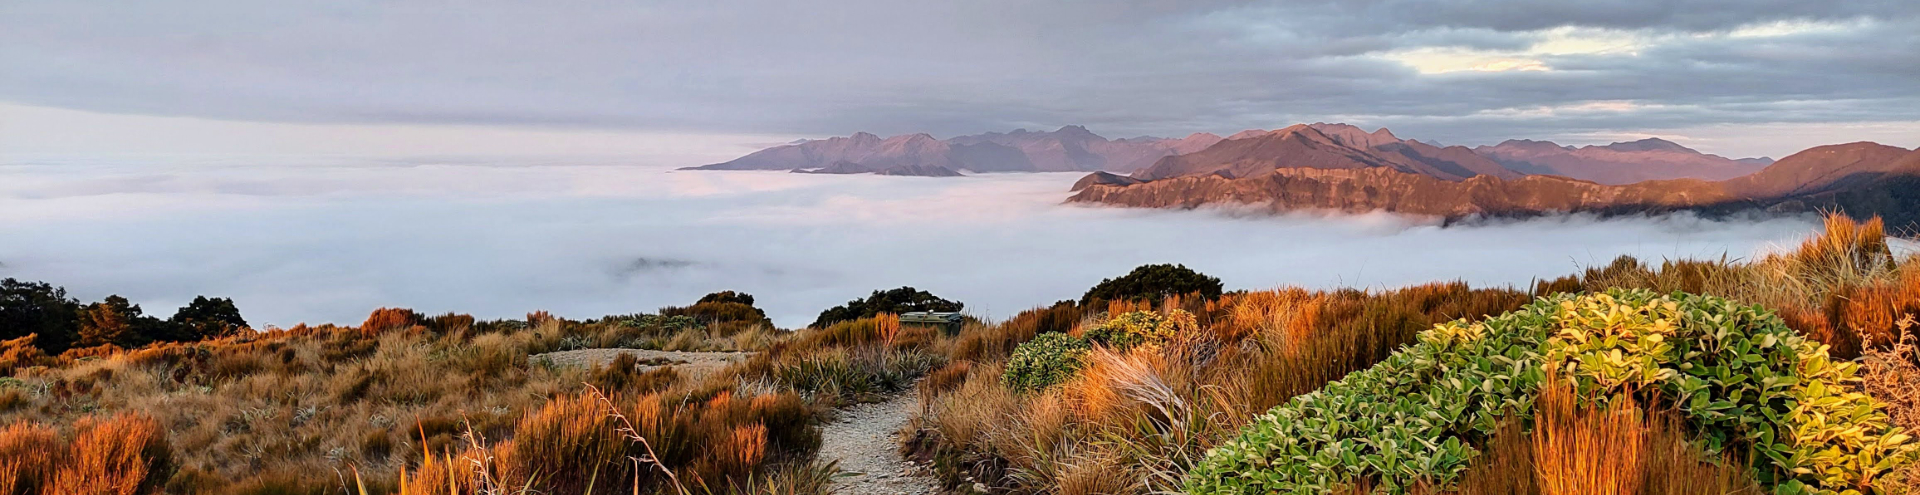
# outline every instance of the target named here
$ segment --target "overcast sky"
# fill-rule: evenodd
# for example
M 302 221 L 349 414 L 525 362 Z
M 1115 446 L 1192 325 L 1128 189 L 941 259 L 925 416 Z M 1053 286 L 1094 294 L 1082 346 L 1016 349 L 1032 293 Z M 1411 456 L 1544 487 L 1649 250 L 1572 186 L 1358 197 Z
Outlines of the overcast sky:
M 1908 0 L 1664 0 L 1510 1 L 1335 0 L 1276 2 L 1164 1 L 716 1 L 670 2 L 569 0 L 556 2 L 287 0 L 121 1 L 8 0 L 0 3 L 0 123 L 20 142 L 60 141 L 80 124 L 39 122 L 38 116 L 107 115 L 86 130 L 128 126 L 113 139 L 154 132 L 152 116 L 300 125 L 321 134 L 349 129 L 502 128 L 661 136 L 809 137 L 856 132 L 957 134 L 1081 124 L 1110 137 L 1218 132 L 1319 121 L 1390 127 L 1399 135 L 1462 145 L 1528 137 L 1591 143 L 1658 135 L 1724 155 L 1780 155 L 1814 144 L 1871 139 L 1907 147 L 1920 146 L 1920 2 Z

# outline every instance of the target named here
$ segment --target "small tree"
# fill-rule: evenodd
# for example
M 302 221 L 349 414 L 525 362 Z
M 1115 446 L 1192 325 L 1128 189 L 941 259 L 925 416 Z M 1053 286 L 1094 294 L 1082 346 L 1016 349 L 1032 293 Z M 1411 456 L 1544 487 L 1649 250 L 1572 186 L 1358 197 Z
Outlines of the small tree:
M 728 290 L 708 294 L 697 301 L 696 304 L 703 303 L 736 303 L 751 306 L 755 305 L 755 298 L 750 294 Z
M 851 300 L 847 304 L 830 308 L 822 312 L 811 326 L 818 328 L 824 328 L 838 322 L 856 320 L 874 316 L 881 313 L 900 314 L 910 312 L 958 312 L 965 308 L 963 303 L 940 298 L 928 292 L 909 287 L 900 288 L 883 291 L 876 290 L 864 300 L 860 299 Z
M 187 341 L 195 341 L 231 335 L 250 327 L 232 300 L 227 298 L 208 298 L 204 296 L 197 296 L 192 302 L 178 310 L 169 321 L 173 331 L 170 340 Z
M 1182 265 L 1164 264 L 1151 264 L 1138 267 L 1122 277 L 1104 280 L 1089 290 L 1080 301 L 1083 306 L 1100 301 L 1122 300 L 1126 301 L 1143 300 L 1153 301 L 1174 295 L 1197 294 L 1208 299 L 1218 298 L 1224 289 L 1220 279 L 1199 273 Z
M 0 340 L 9 340 L 37 334 L 33 344 L 49 354 L 57 354 L 68 349 L 77 337 L 76 314 L 80 308 L 78 302 L 69 298 L 64 289 L 40 282 L 24 282 L 9 278 L 0 281 Z
M 133 347 L 151 340 L 151 335 L 142 331 L 158 328 L 157 320 L 144 316 L 140 307 L 117 295 L 110 295 L 101 302 L 88 305 L 79 312 L 78 347 L 90 347 L 111 344 L 123 347 Z
M 658 313 L 662 316 L 685 316 L 693 318 L 704 324 L 743 322 L 763 325 L 771 329 L 772 323 L 763 310 L 753 306 L 755 299 L 749 294 L 730 291 L 723 291 L 706 295 L 689 307 L 662 307 Z

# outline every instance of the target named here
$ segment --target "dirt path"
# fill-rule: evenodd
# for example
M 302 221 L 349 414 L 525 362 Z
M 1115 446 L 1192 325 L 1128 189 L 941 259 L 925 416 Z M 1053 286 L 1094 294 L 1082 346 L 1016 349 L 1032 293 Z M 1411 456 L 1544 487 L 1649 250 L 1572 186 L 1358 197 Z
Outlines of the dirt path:
M 924 468 L 905 462 L 898 453 L 898 435 L 917 405 L 917 394 L 911 390 L 886 402 L 857 405 L 840 411 L 836 421 L 823 427 L 823 443 L 819 456 L 822 461 L 836 461 L 843 474 L 836 482 L 838 493 L 848 495 L 871 495 L 885 494 L 926 495 L 939 493 L 937 484 Z
M 697 378 L 723 369 L 727 366 L 744 360 L 753 354 L 749 352 L 692 352 L 633 349 L 583 349 L 531 355 L 530 360 L 546 359 L 556 365 L 590 367 L 606 364 L 621 354 L 632 354 L 642 362 L 641 370 L 647 370 L 662 366 L 673 366 L 686 377 Z M 650 362 L 659 362 L 663 364 L 651 365 L 643 364 Z
M 822 427 L 823 441 L 819 455 L 820 461 L 837 461 L 842 474 L 835 482 L 840 495 L 930 495 L 939 493 L 938 485 L 924 468 L 904 461 L 898 453 L 898 435 L 918 405 L 917 392 L 910 390 L 885 402 L 859 405 L 840 410 L 834 422 Z M 662 364 L 640 366 L 644 369 L 670 365 L 689 376 L 696 377 L 719 371 L 754 354 L 746 352 L 687 352 L 629 349 L 583 349 L 533 355 L 530 359 L 551 361 L 554 365 L 590 367 L 610 362 L 619 354 L 632 354 L 642 362 L 657 362 Z

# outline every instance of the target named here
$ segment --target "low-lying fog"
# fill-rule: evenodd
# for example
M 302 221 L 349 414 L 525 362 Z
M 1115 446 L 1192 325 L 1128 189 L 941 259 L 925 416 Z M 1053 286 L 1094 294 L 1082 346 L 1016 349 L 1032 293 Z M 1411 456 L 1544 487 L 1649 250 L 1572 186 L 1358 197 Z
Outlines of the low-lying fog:
M 909 285 L 967 303 L 970 313 L 997 318 L 1062 299 L 1074 299 L 1096 282 L 1144 263 L 1180 263 L 1223 279 L 1228 288 L 1260 289 L 1284 285 L 1382 287 L 1456 278 L 1478 284 L 1524 284 L 1631 254 L 1645 258 L 1751 256 L 1758 250 L 1794 241 L 1815 227 L 1808 219 L 1720 222 L 1685 217 L 1605 220 L 1562 218 L 1451 228 L 1409 224 L 1386 215 L 1347 217 L 1237 217 L 1209 211 L 1147 211 L 1060 205 L 1077 174 L 1015 174 L 943 179 L 746 172 L 676 172 L 614 160 L 555 159 L 201 158 L 12 159 L 0 163 L 0 276 L 52 282 L 85 302 L 120 293 L 163 317 L 197 294 L 232 297 L 255 326 L 329 322 L 356 324 L 376 306 L 409 307 L 426 313 L 461 312 L 484 318 L 518 317 L 541 308 L 572 318 L 651 311 L 719 290 L 747 291 L 783 326 L 805 325 L 820 310 L 878 289 Z

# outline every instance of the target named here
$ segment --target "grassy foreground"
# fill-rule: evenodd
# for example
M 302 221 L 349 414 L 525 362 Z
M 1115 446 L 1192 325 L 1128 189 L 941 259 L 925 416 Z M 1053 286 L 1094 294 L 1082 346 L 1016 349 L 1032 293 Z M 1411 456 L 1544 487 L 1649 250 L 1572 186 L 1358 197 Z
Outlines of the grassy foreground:
M 1282 289 L 1224 294 L 1219 299 L 1170 298 L 1150 304 L 1122 301 L 1099 307 L 1064 304 L 1029 312 L 964 340 L 949 364 L 922 383 L 922 411 L 902 452 L 934 463 L 946 484 L 1009 493 L 1464 493 L 1475 494 L 1912 493 L 1911 432 L 1920 422 L 1916 404 L 1920 356 L 1908 345 L 1920 307 L 1920 260 L 1895 260 L 1878 223 L 1833 218 L 1824 232 L 1791 251 L 1751 261 L 1669 261 L 1654 267 L 1628 257 L 1574 276 L 1540 282 L 1533 290 L 1481 289 L 1446 283 L 1377 292 Z M 1709 362 L 1701 327 L 1737 320 L 1727 331 L 1768 341 L 1769 349 L 1805 335 L 1808 344 L 1792 352 L 1737 358 L 1764 372 Z M 1567 352 L 1574 318 L 1557 313 L 1560 304 L 1598 303 L 1571 295 L 1615 292 L 1638 305 L 1607 309 L 1591 352 Z M 1508 342 L 1496 353 L 1471 355 L 1421 342 L 1450 332 L 1531 337 L 1526 345 Z M 1650 377 L 1597 384 L 1592 371 L 1610 359 L 1635 364 Z M 1560 365 L 1561 379 L 1546 379 L 1543 360 Z M 1671 339 L 1665 346 L 1639 341 L 1651 331 Z M 1600 355 L 1598 364 L 1574 357 Z
M 955 491 L 1080 494 L 1180 491 L 1229 493 L 1297 486 L 1304 493 L 1779 493 L 1797 479 L 1807 492 L 1908 493 L 1912 472 L 1900 434 L 1920 424 L 1920 354 L 1907 344 L 1920 309 L 1920 263 L 1894 258 L 1876 224 L 1833 219 L 1825 232 L 1792 251 L 1750 261 L 1667 261 L 1655 267 L 1629 258 L 1522 290 L 1439 283 L 1384 291 L 1279 289 L 1164 297 L 1117 289 L 1024 312 L 999 323 L 970 323 L 956 336 L 901 324 L 888 315 L 839 318 L 822 328 L 786 331 L 773 328 L 748 297 L 724 293 L 659 313 L 570 320 L 538 312 L 520 320 L 486 321 L 383 308 L 357 327 L 297 327 L 193 341 L 41 353 L 29 339 L 0 345 L 0 495 L 108 493 L 768 493 L 827 493 L 834 468 L 815 461 L 820 426 L 839 407 L 918 387 L 922 405 L 903 437 L 902 454 L 930 464 Z M 1512 350 L 1539 363 L 1580 362 L 1578 356 L 1646 356 L 1661 380 L 1704 357 L 1652 346 L 1569 347 L 1547 323 L 1500 323 L 1515 318 L 1549 321 L 1548 309 L 1610 291 L 1654 317 L 1632 325 L 1599 325 L 1642 342 L 1658 320 L 1677 321 L 1657 300 L 1706 296 L 1728 308 L 1758 306 L 1738 328 L 1746 335 L 1802 338 L 1843 371 L 1824 379 L 1832 395 L 1865 404 L 1830 423 L 1856 446 L 1870 441 L 1886 455 L 1827 474 L 1794 472 L 1814 461 L 1774 459 L 1749 425 L 1778 425 L 1768 411 L 1809 396 L 1742 396 L 1757 406 L 1708 421 L 1684 391 L 1659 380 L 1603 381 L 1579 367 L 1550 379 L 1538 365 L 1523 379 L 1423 372 L 1404 389 L 1421 393 L 1505 384 L 1511 414 L 1438 412 L 1469 420 L 1391 438 L 1287 425 L 1292 446 L 1309 431 L 1333 444 L 1372 446 L 1311 466 L 1285 456 L 1228 456 L 1226 452 L 1274 452 L 1273 418 L 1358 385 L 1367 371 L 1449 338 L 1540 332 Z M 558 366 L 533 356 L 557 350 L 623 348 L 755 351 L 745 362 L 700 377 L 627 359 L 592 368 Z M 1756 364 L 1781 376 L 1812 377 L 1820 372 L 1770 356 Z M 1429 419 L 1388 412 L 1375 417 L 1384 432 Z M 1235 488 L 1212 480 L 1228 478 L 1294 483 Z M 1707 393 L 1709 407 L 1730 398 Z

